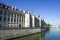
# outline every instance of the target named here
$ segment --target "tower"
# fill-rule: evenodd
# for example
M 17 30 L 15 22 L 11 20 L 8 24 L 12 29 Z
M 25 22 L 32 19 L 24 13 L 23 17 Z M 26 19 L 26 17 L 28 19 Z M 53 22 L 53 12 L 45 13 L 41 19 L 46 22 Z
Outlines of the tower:
M 25 27 L 30 27 L 30 17 L 29 10 L 28 8 L 25 12 Z

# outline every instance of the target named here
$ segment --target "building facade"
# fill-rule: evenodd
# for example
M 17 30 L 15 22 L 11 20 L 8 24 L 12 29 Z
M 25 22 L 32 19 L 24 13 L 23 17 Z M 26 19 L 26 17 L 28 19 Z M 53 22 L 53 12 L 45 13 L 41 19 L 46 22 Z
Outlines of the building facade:
M 31 14 L 28 9 L 25 11 L 25 14 L 20 8 L 20 10 L 15 8 L 12 6 L 13 7 L 0 3 L 0 27 L 4 28 L 7 27 L 17 28 L 21 27 L 19 28 L 23 27 L 21 28 L 26 27 L 41 27 L 42 24 L 43 26 L 41 17 L 36 17 L 33 12 Z

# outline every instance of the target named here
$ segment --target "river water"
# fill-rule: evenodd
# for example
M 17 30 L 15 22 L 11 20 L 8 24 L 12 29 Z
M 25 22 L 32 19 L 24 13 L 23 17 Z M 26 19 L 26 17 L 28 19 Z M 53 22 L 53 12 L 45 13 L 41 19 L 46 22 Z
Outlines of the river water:
M 50 28 L 50 30 L 48 30 L 45 34 L 43 39 L 46 40 L 60 40 L 60 28 L 58 27 L 53 27 L 55 28 Z
M 13 40 L 60 40 L 60 28 L 50 28 L 50 30 L 40 33 L 35 34 L 33 35 L 22 37 L 20 39 L 20 37 L 12 39 Z

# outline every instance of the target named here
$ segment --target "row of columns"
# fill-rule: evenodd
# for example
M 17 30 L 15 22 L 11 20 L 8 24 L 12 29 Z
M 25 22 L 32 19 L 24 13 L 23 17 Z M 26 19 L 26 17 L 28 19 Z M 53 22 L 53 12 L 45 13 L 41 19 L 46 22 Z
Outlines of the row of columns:
M 16 27 L 19 27 L 20 24 L 22 28 L 24 26 L 24 22 L 25 20 L 24 20 L 24 16 L 19 14 L 19 15 L 17 14 L 15 15 L 14 13 L 13 16 L 11 16 L 11 14 L 10 14 L 10 21 L 9 21 L 10 26 L 13 25 L 15 27 L 16 26 Z M 16 20 L 16 22 L 14 22 L 14 19 Z M 11 19 L 12 17 L 13 19 Z M 13 20 L 12 22 L 11 20 Z M 16 16 L 16 17 L 15 16 Z M 13 23 L 13 24 L 12 24 Z

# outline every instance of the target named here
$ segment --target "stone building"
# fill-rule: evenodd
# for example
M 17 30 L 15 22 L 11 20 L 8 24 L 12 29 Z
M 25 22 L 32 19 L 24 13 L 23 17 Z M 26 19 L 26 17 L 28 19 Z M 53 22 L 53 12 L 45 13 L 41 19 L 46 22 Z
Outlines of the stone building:
M 25 11 L 25 14 L 20 8 L 20 10 L 13 7 L 13 5 L 11 8 L 11 6 L 0 3 L 0 28 L 3 27 L 1 28 L 9 27 L 16 28 L 23 27 L 21 28 L 26 27 L 41 27 L 42 23 L 41 17 L 36 17 L 33 12 L 31 14 L 28 9 Z

